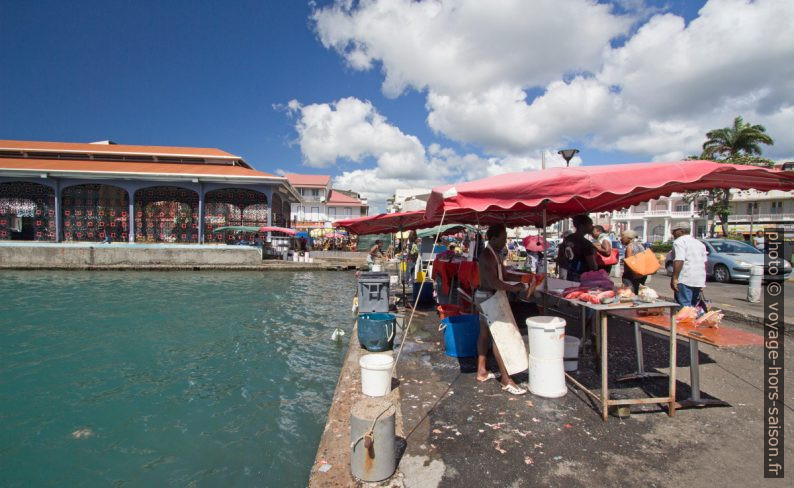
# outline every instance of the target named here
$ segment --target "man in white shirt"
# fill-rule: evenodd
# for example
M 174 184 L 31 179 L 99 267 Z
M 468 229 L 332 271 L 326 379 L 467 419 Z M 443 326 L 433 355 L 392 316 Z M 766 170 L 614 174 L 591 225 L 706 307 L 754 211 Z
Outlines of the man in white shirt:
M 684 222 L 673 225 L 672 234 L 674 239 L 673 248 L 673 275 L 671 281 L 671 287 L 674 291 L 675 299 L 681 306 L 696 306 L 702 289 L 706 282 L 706 274 L 707 252 L 704 244 L 689 235 L 690 227 L 688 223 Z
M 763 252 L 765 248 L 765 242 L 764 235 L 763 231 L 758 231 L 755 237 L 753 237 L 753 245 L 759 250 Z

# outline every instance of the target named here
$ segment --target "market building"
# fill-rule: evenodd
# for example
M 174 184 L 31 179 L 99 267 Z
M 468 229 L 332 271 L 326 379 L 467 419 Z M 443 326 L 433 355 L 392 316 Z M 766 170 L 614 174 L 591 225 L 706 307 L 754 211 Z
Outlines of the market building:
M 689 223 L 692 235 L 700 237 L 706 235 L 708 228 L 708 220 L 702 209 L 702 203 L 688 202 L 684 200 L 684 195 L 675 193 L 668 197 L 662 197 L 618 211 L 611 212 L 611 228 L 617 234 L 625 230 L 634 230 L 643 242 L 667 241 L 671 239 L 671 225 L 678 222 L 685 221 Z
M 69 242 L 113 240 L 134 243 L 195 243 L 224 242 L 234 238 L 229 232 L 212 232 L 219 227 L 234 225 L 262 226 L 267 225 L 290 226 L 290 205 L 301 200 L 286 178 L 255 170 L 240 157 L 219 149 L 207 148 L 123 145 L 107 141 L 96 143 L 77 143 L 0 140 L 0 240 Z
M 406 188 L 404 189 L 396 189 L 394 194 L 387 200 L 387 207 L 386 212 L 391 213 L 413 211 L 424 210 L 430 195 L 430 188 Z
M 301 202 L 291 204 L 291 219 L 295 228 L 304 229 L 318 229 L 327 228 L 331 231 L 331 223 L 337 220 L 366 216 L 368 211 L 368 203 L 355 192 L 333 189 L 331 185 L 331 175 L 295 174 L 286 174 L 287 179 L 301 197 Z

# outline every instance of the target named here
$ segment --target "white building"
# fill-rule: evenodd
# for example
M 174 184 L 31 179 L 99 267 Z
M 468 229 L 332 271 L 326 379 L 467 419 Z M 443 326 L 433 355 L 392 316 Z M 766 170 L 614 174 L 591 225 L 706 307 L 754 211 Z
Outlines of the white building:
M 295 228 L 302 228 L 306 229 L 330 227 L 330 223 L 336 220 L 354 218 L 367 215 L 368 207 L 367 200 L 359 197 L 354 193 L 331 188 L 331 175 L 286 174 L 286 178 L 302 198 L 302 202 L 291 205 L 291 220 Z
M 674 194 L 669 197 L 663 197 L 633 206 L 624 210 L 612 212 L 611 219 L 612 228 L 616 234 L 628 229 L 634 230 L 643 242 L 667 241 L 671 239 L 671 225 L 683 221 L 688 221 L 693 236 L 704 236 L 708 230 L 708 221 L 701 208 L 693 202 L 689 203 L 685 202 L 682 194 Z
M 749 234 L 767 227 L 778 227 L 794 231 L 794 192 L 778 191 L 761 192 L 753 190 L 732 190 L 731 205 L 731 213 L 728 218 L 729 232 L 734 232 L 738 234 Z
M 431 190 L 426 188 L 412 188 L 408 189 L 396 189 L 394 194 L 387 202 L 387 207 L 386 212 L 391 213 L 413 211 L 424 210 L 430 196 Z

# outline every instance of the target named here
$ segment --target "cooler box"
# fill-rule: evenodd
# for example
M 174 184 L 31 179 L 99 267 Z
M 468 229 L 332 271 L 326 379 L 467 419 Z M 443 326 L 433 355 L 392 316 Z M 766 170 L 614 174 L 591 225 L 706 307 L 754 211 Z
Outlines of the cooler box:
M 358 309 L 359 313 L 374 313 L 376 312 L 385 313 L 389 311 L 390 278 L 388 273 L 376 272 L 362 272 L 358 282 Z

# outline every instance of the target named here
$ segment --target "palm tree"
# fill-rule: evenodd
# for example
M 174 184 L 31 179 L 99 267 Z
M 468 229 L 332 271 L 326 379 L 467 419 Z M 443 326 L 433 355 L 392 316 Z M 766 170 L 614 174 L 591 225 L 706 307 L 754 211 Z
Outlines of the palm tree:
M 763 153 L 760 144 L 773 145 L 774 141 L 766 132 L 765 126 L 759 125 L 753 125 L 744 122 L 742 116 L 737 116 L 734 120 L 733 126 L 710 131 L 706 133 L 707 140 L 703 145 L 702 159 L 713 159 L 719 162 L 765 166 L 772 166 L 772 162 L 759 156 Z M 710 199 L 709 212 L 713 220 L 715 213 L 719 218 L 724 237 L 728 236 L 728 219 L 730 212 L 730 206 L 731 194 L 728 188 L 720 190 L 716 189 L 709 192 Z M 712 221 L 709 234 L 713 235 L 716 222 Z
M 744 122 L 741 116 L 737 116 L 734 120 L 733 127 L 727 127 L 710 131 L 706 134 L 707 140 L 703 145 L 704 154 L 711 158 L 719 157 L 728 158 L 744 155 L 759 155 L 763 152 L 759 144 L 773 145 L 774 141 L 766 132 L 765 126 L 759 125 L 753 125 Z

